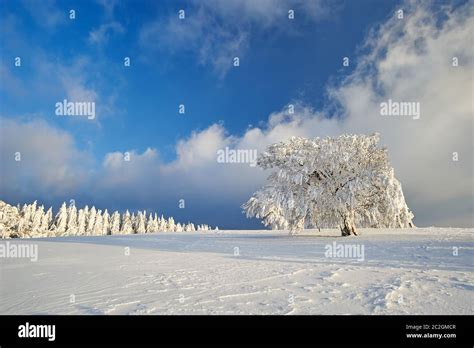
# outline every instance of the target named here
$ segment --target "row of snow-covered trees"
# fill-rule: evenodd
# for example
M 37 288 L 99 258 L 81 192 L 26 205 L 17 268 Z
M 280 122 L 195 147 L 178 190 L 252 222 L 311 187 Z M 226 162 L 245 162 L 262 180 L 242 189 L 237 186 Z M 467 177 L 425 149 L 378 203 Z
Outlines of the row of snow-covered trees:
M 210 230 L 209 226 L 204 224 L 196 226 L 192 223 L 183 224 L 175 222 L 172 217 L 166 219 L 155 214 L 140 211 L 130 214 L 128 210 L 122 214 L 116 211 L 111 214 L 106 210 L 99 210 L 94 207 L 90 208 L 86 206 L 78 210 L 74 204 L 68 206 L 64 202 L 55 216 L 50 208 L 46 211 L 43 205 L 38 206 L 36 201 L 32 204 L 15 207 L 0 201 L 0 238 L 6 238 L 51 237 L 55 236 L 94 235 L 140 234 L 163 231 L 170 232 L 182 232 L 205 231 Z

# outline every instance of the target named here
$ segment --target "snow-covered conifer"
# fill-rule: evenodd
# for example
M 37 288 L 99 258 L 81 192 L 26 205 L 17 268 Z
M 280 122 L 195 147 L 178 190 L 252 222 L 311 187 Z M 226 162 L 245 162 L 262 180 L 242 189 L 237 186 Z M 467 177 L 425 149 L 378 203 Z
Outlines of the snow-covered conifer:
M 16 232 L 14 236 L 16 236 L 22 238 L 28 237 L 28 232 L 30 229 L 30 219 L 31 221 L 30 211 L 29 207 L 25 204 L 24 204 L 21 209 L 19 215 L 18 224 L 16 224 Z
M 134 212 L 132 212 L 130 220 L 131 220 L 132 230 L 134 231 L 131 233 L 136 233 L 137 229 L 137 219 Z
M 103 220 L 102 211 L 100 210 L 99 209 L 96 213 L 95 217 L 95 221 L 93 229 L 93 235 L 102 235 L 103 233 Z
M 146 212 L 142 213 L 143 212 L 139 211 L 136 217 L 135 233 L 140 233 L 138 234 L 146 233 Z
M 102 235 L 109 235 L 110 233 L 110 216 L 107 209 L 105 209 L 103 216 L 103 226 Z
M 21 217 L 20 215 L 21 209 L 18 205 L 17 207 L 8 205 L 4 202 L 0 201 L 0 238 L 18 237 L 18 225 L 20 222 Z
M 90 210 L 86 220 L 86 234 L 89 235 L 94 235 L 94 229 L 96 216 L 97 212 L 95 207 L 93 206 Z
M 43 215 L 40 229 L 45 236 L 50 236 L 50 230 L 52 222 L 52 208 L 50 207 L 47 212 Z
M 85 235 L 86 233 L 86 213 L 85 209 L 79 209 L 78 213 L 77 226 L 77 234 L 80 235 Z
M 160 231 L 159 220 L 159 219 L 156 212 L 154 213 L 153 222 L 155 230 L 154 232 L 156 232 Z
M 176 229 L 176 225 L 173 217 L 170 217 L 167 222 L 166 227 L 167 225 L 167 231 L 174 232 Z
M 121 225 L 120 227 L 121 220 L 120 222 L 120 214 L 116 211 L 112 214 L 111 221 L 110 234 L 113 235 L 120 234 L 121 230 L 120 229 Z
M 131 216 L 128 210 L 127 210 L 125 214 L 123 215 L 122 220 L 122 224 L 120 233 L 123 234 L 133 234 L 134 232 L 132 224 Z
M 68 235 L 76 235 L 78 234 L 77 215 L 77 210 L 74 204 L 70 204 L 69 208 L 68 209 L 68 219 L 66 233 Z
M 57 236 L 61 236 L 65 235 L 67 227 L 68 213 L 67 209 L 66 204 L 67 203 L 63 202 L 55 218 L 54 227 L 55 225 L 54 231 L 54 235 Z
M 31 236 L 37 237 L 41 237 L 43 233 L 41 229 L 41 224 L 44 214 L 44 206 L 39 206 L 33 214 L 31 229 Z
M 162 214 L 158 221 L 158 227 L 159 231 L 164 232 L 168 231 L 167 230 L 167 223 Z
M 155 216 L 153 217 L 152 213 L 150 213 L 148 219 L 146 226 L 146 232 L 149 233 L 158 232 L 158 222 L 157 217 L 155 212 Z

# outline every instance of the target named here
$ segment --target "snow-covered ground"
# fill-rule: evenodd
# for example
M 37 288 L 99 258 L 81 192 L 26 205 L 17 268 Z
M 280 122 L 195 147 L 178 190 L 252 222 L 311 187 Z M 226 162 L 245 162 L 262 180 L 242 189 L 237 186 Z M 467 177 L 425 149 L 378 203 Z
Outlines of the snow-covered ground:
M 0 314 L 474 314 L 474 229 L 423 228 L 402 230 L 379 230 L 361 229 L 359 237 L 339 237 L 339 231 L 308 231 L 293 238 L 283 231 L 224 231 L 200 233 L 164 233 L 99 237 L 70 237 L 45 239 L 1 240 L 0 244 L 32 244 L 38 246 L 38 262 L 23 258 L 0 258 Z M 363 257 L 326 257 L 327 245 L 334 246 L 333 241 L 338 245 L 349 244 L 364 251 Z

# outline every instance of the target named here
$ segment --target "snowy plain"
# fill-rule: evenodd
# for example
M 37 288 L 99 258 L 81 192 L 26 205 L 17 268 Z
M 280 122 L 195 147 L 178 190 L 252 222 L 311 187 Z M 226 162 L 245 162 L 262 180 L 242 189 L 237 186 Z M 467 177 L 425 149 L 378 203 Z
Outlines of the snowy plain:
M 289 236 L 286 231 L 223 231 L 180 233 L 163 233 L 93 237 L 72 237 L 0 240 L 0 243 L 21 244 L 34 244 L 38 246 L 38 258 L 37 263 L 25 258 L 0 258 L 0 314 L 314 314 L 474 314 L 474 229 L 438 228 L 416 228 L 412 229 L 361 229 L 359 237 L 339 237 L 340 232 L 335 230 L 308 230 L 297 236 Z M 347 257 L 327 257 L 325 250 L 332 243 L 364 246 L 364 260 Z

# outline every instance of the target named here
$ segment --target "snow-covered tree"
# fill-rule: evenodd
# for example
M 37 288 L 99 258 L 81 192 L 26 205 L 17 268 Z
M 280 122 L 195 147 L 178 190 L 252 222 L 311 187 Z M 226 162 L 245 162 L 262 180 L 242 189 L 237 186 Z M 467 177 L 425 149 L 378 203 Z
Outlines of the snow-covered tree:
M 148 219 L 146 226 L 146 232 L 149 233 L 158 232 L 158 221 L 156 213 L 155 214 L 154 218 L 152 214 L 153 213 L 150 213 Z
M 29 211 L 28 216 L 29 214 L 29 219 L 28 224 L 29 228 L 28 232 L 29 236 L 32 236 L 33 225 L 35 216 L 37 209 L 37 202 L 36 199 L 33 203 L 33 204 L 27 206 Z
M 194 224 L 193 223 L 190 223 L 186 224 L 186 225 L 184 229 L 185 232 L 194 232 L 195 230 Z
M 378 133 L 370 136 L 362 135 L 344 135 L 334 138 L 321 138 L 309 139 L 294 137 L 287 142 L 281 142 L 270 146 L 267 151 L 259 156 L 258 165 L 264 169 L 272 169 L 267 185 L 253 195 L 242 207 L 248 216 L 260 218 L 265 225 L 281 229 L 289 228 L 292 234 L 306 227 L 320 228 L 340 226 L 342 236 L 356 234 L 356 227 L 411 227 L 413 215 L 409 210 L 405 202 L 401 187 L 389 163 L 387 149 L 378 146 L 379 138 Z
M 166 230 L 172 232 L 173 232 L 177 229 L 176 228 L 175 222 L 173 217 L 170 217 L 167 222 L 166 227 L 167 225 Z
M 31 236 L 39 237 L 42 235 L 41 224 L 44 214 L 45 216 L 44 210 L 44 206 L 39 206 L 33 214 L 32 222 L 31 227 Z
M 154 232 L 156 232 L 160 231 L 160 220 L 156 212 L 155 212 L 153 217 L 155 230 Z
M 77 210 L 74 204 L 70 204 L 69 208 L 68 209 L 68 218 L 66 234 L 69 235 L 77 235 L 78 233 L 78 229 L 77 218 L 78 218 L 77 214 Z
M 134 233 L 131 216 L 128 210 L 127 210 L 125 214 L 123 215 L 122 220 L 122 224 L 120 233 L 123 234 L 132 234 Z
M 89 235 L 94 235 L 94 231 L 95 221 L 97 213 L 96 208 L 93 206 L 90 210 L 86 217 L 86 234 Z
M 4 202 L 0 201 L 0 238 L 16 237 L 18 232 L 18 225 L 22 216 L 20 216 L 21 208 L 9 205 Z
M 105 209 L 103 216 L 103 226 L 102 235 L 109 235 L 110 233 L 110 216 L 107 209 Z
M 209 226 L 205 224 L 200 224 L 202 225 L 198 225 L 197 230 L 200 231 L 206 231 L 210 230 Z
M 121 230 L 120 229 L 121 226 L 120 215 L 116 210 L 112 215 L 111 220 L 110 234 L 113 235 L 120 234 Z
M 162 214 L 160 219 L 159 217 L 158 224 L 158 230 L 163 232 L 166 231 L 167 231 L 167 224 L 166 220 L 163 216 Z
M 18 238 L 27 237 L 24 231 L 27 231 L 29 227 L 28 226 L 30 218 L 27 208 L 26 204 L 25 204 L 20 208 L 18 205 L 19 216 L 18 214 L 18 219 L 17 223 L 14 224 L 15 229 L 15 233 L 11 236 L 16 237 L 20 237 Z
M 60 208 L 55 218 L 54 227 L 54 235 L 57 236 L 62 236 L 66 234 L 67 225 L 68 217 L 68 211 L 66 205 L 66 203 L 63 203 Z
M 146 212 L 143 212 L 139 211 L 136 217 L 135 229 L 135 233 L 140 233 L 138 234 L 146 233 Z
M 31 205 L 28 205 L 24 204 L 20 211 L 18 224 L 17 222 L 16 226 L 16 230 L 15 237 L 25 238 L 30 236 L 31 226 L 32 215 L 31 212 Z
M 50 232 L 52 221 L 52 216 L 53 216 L 52 212 L 52 208 L 50 207 L 47 212 L 43 215 L 41 223 L 41 227 L 40 229 L 43 233 L 44 234 L 49 237 L 50 236 Z
M 85 235 L 86 231 L 86 214 L 84 209 L 79 209 L 78 213 L 77 214 L 77 235 Z
M 95 221 L 93 229 L 93 235 L 102 235 L 103 233 L 103 220 L 102 211 L 100 210 L 99 209 L 96 213 L 95 217 Z
M 137 227 L 137 220 L 134 212 L 132 212 L 130 219 L 131 220 L 132 230 L 133 232 L 131 233 L 136 233 Z

